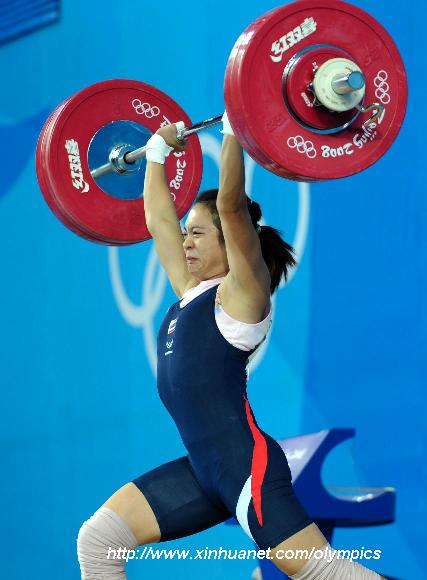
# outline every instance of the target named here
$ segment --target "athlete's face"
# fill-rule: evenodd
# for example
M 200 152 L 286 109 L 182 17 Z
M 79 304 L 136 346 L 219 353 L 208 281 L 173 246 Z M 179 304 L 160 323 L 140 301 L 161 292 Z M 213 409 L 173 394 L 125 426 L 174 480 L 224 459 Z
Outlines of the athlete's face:
M 219 233 L 212 220 L 211 214 L 208 208 L 201 204 L 196 204 L 191 210 L 188 215 L 183 232 L 183 246 L 187 261 L 187 265 L 189 272 L 199 279 L 204 280 L 225 276 L 229 269 L 226 254 L 225 245 L 220 243 L 218 235 Z

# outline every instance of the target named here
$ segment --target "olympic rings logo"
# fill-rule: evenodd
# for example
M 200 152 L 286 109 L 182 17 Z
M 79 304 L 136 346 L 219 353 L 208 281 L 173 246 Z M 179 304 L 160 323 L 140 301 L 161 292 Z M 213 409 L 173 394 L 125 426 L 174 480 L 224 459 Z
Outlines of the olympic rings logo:
M 156 106 L 152 106 L 146 102 L 142 103 L 139 99 L 135 99 L 132 101 L 132 105 L 138 115 L 143 115 L 147 118 L 152 119 L 150 118 L 157 117 L 160 113 L 160 109 Z
M 391 99 L 389 92 L 390 88 L 389 84 L 386 82 L 388 78 L 388 73 L 384 70 L 380 70 L 374 80 L 374 84 L 376 88 L 375 95 L 377 99 L 381 101 L 385 105 L 390 103 Z
M 287 141 L 287 145 L 292 149 L 296 148 L 299 153 L 304 154 L 309 158 L 313 159 L 317 156 L 317 152 L 312 141 L 305 141 L 303 137 L 299 135 L 294 137 L 289 137 Z

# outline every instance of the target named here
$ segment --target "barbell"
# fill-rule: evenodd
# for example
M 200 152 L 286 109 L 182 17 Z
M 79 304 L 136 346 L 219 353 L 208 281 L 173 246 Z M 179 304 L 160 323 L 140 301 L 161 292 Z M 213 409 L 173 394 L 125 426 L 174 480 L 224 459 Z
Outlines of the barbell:
M 299 181 L 319 181 L 350 176 L 371 166 L 386 152 L 396 138 L 404 119 L 407 99 L 407 84 L 404 66 L 396 46 L 384 28 L 366 12 L 341 0 L 300 0 L 273 10 L 253 22 L 239 37 L 232 50 L 227 64 L 224 83 L 224 97 L 229 118 L 237 138 L 249 155 L 263 167 L 282 177 Z M 159 127 L 183 120 L 185 127 L 179 137 L 189 137 L 185 151 L 171 153 L 165 163 L 166 174 L 179 219 L 189 210 L 198 192 L 202 174 L 202 152 L 196 132 L 220 122 L 220 115 L 193 125 L 183 109 L 165 93 L 143 82 L 119 79 L 97 83 L 82 90 L 65 101 L 54 110 L 42 129 L 36 151 L 37 174 L 41 190 L 52 211 L 70 230 L 91 241 L 113 245 L 131 244 L 150 238 L 144 217 L 143 186 L 145 170 L 145 143 Z

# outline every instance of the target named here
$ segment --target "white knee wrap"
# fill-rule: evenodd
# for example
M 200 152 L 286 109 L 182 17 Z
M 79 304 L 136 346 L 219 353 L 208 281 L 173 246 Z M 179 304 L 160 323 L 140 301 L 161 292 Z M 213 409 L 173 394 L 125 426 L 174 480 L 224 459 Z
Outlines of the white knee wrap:
M 134 535 L 125 521 L 115 512 L 107 508 L 100 508 L 80 528 L 77 540 L 77 550 L 81 571 L 81 580 L 125 580 L 125 550 L 134 549 L 138 544 Z M 123 557 L 117 557 L 120 553 Z M 119 548 L 123 550 L 118 553 Z
M 376 573 L 369 570 L 363 566 L 348 559 L 344 559 L 339 558 L 339 553 L 330 546 L 330 544 L 326 544 L 323 548 L 316 550 L 317 559 L 313 556 L 297 574 L 292 576 L 292 580 L 379 580 L 383 578 Z M 323 553 L 320 558 L 321 551 Z

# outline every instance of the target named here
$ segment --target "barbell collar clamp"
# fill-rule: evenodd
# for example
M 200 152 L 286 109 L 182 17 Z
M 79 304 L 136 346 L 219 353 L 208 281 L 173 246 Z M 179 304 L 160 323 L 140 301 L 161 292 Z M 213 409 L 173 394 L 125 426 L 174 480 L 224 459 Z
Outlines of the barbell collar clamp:
M 357 105 L 356 107 L 361 113 L 365 113 L 375 109 L 375 113 L 366 121 L 362 125 L 364 129 L 368 128 L 371 124 L 376 122 L 378 118 L 382 117 L 385 110 L 385 108 L 383 104 L 375 102 L 365 107 L 362 105 Z

